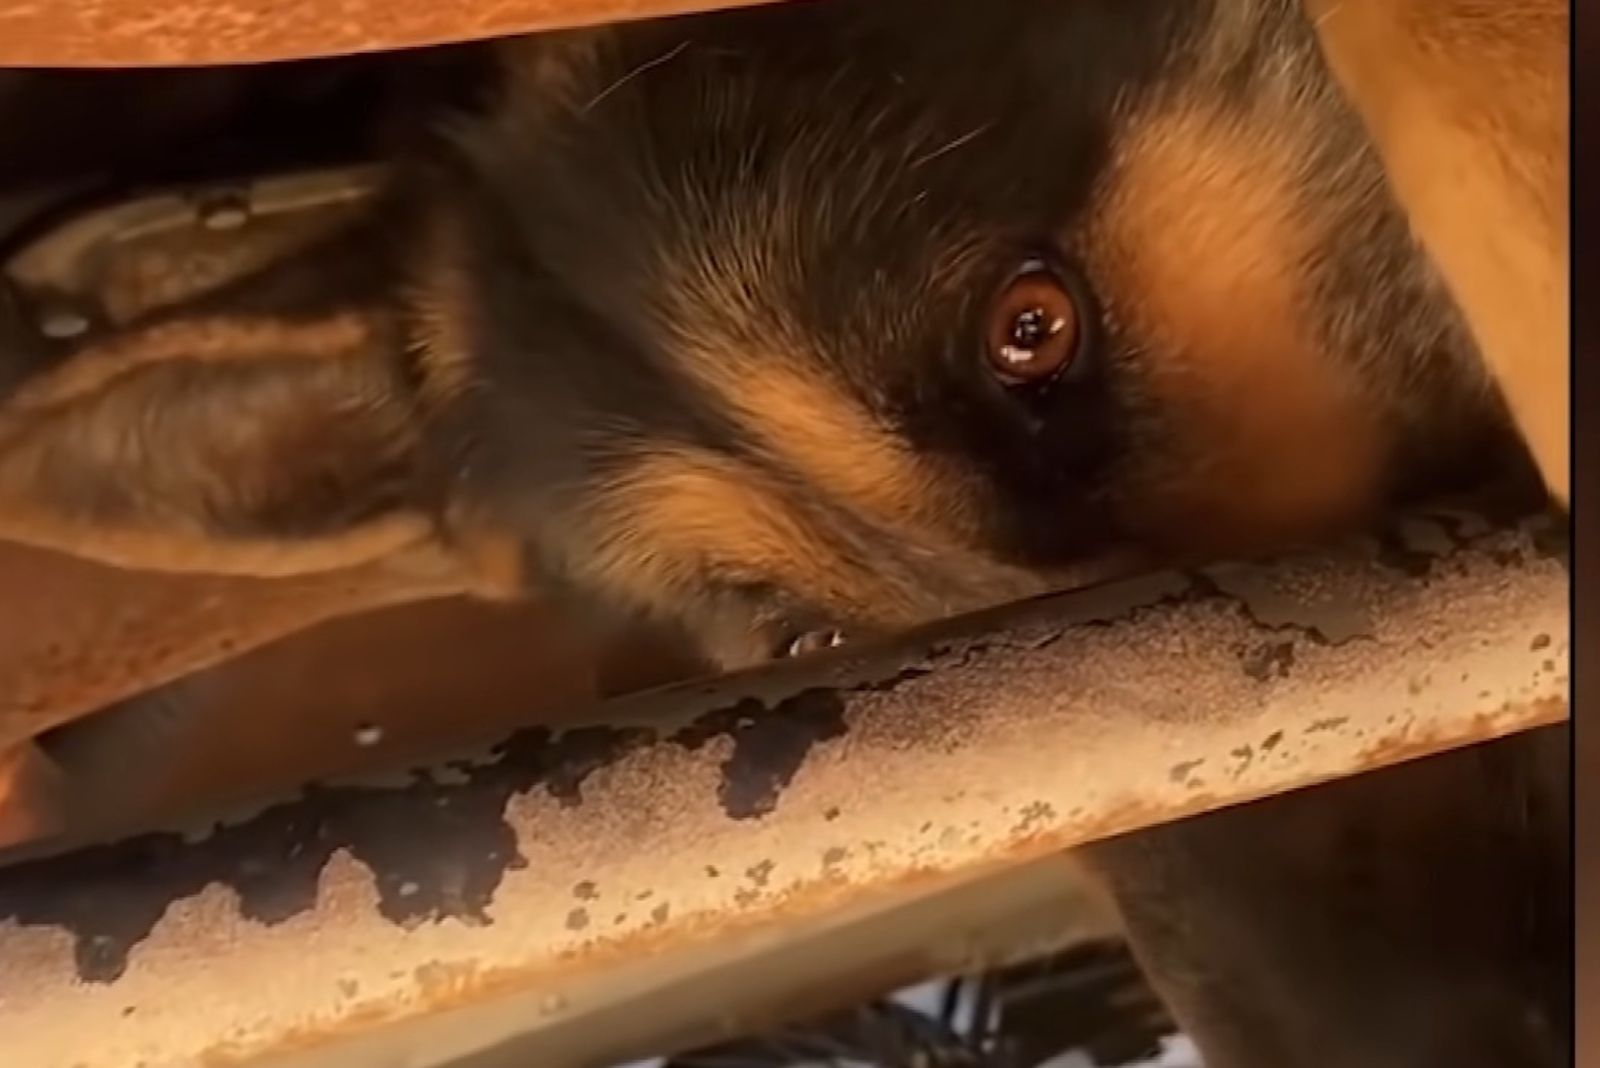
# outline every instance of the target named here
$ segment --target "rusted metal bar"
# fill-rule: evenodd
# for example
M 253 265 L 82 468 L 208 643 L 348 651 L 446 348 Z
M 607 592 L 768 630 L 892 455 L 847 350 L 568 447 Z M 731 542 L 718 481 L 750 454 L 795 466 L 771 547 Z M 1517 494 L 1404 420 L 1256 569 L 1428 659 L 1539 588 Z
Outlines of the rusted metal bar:
M 41 3 L 36 0 L 0 0 L 0 66 L 112 67 L 243 63 L 349 54 L 489 38 L 527 32 L 744 6 L 771 0 L 471 0 L 450 4 L 400 0 L 79 0 L 73 3 Z
M 193 575 L 164 575 L 122 570 L 24 546 L 0 542 L 0 584 L 5 603 L 0 622 L 0 749 L 133 694 L 189 674 L 323 621 L 399 603 L 446 597 L 464 586 L 441 560 L 436 568 L 407 570 L 386 562 L 308 576 L 277 580 Z
M 573 1010 L 572 993 L 639 960 L 720 943 L 1027 860 L 1087 841 L 1563 719 L 1568 707 L 1568 575 L 1565 526 L 1545 519 L 1497 528 L 1468 516 L 1441 513 L 1405 520 L 1388 536 L 1340 551 L 1132 580 L 953 622 L 875 649 L 847 649 L 757 673 L 670 688 L 584 709 L 561 729 L 526 730 L 495 749 L 380 782 L 328 784 L 200 831 L 149 834 L 0 868 L 0 1022 L 7 1062 L 41 1068 L 241 1064 L 436 1064 L 453 1057 L 560 1068 L 540 1055 L 542 1037 Z

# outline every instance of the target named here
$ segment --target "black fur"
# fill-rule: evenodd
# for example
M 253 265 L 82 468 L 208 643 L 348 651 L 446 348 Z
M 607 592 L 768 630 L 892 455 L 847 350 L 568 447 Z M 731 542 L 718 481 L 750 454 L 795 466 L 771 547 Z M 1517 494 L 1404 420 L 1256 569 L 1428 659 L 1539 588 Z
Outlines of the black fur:
M 743 343 L 744 374 L 762 375 L 764 359 L 814 359 L 917 451 L 946 458 L 985 486 L 983 551 L 1024 566 L 1066 566 L 1136 537 L 1115 500 L 1126 466 L 1164 415 L 1140 407 L 1137 363 L 1156 358 L 1108 316 L 1087 321 L 1095 335 L 1080 368 L 1047 391 L 1022 394 L 999 387 L 977 356 L 983 303 L 1025 257 L 1055 258 L 1095 306 L 1096 287 L 1069 240 L 1103 175 L 1111 132 L 1149 94 L 1195 91 L 1247 99 L 1287 63 L 1316 79 L 1315 48 L 1294 4 L 1258 3 L 1260 33 L 1198 88 L 1191 87 L 1213 5 L 1175 0 L 1010 0 L 987 4 L 812 1 L 775 8 L 616 27 L 597 37 L 558 34 L 520 54 L 574 55 L 572 88 L 554 96 L 511 90 L 482 113 L 455 117 L 413 170 L 419 202 L 436 204 L 468 233 L 475 370 L 483 384 L 433 421 L 442 482 L 533 537 L 552 582 L 561 578 L 559 531 L 576 489 L 604 478 L 619 442 L 694 443 L 771 469 L 713 401 L 688 384 L 665 336 L 713 328 Z M 1410 456 L 1396 470 L 1455 454 L 1461 421 L 1485 423 L 1489 402 L 1453 312 L 1431 285 L 1348 114 L 1320 104 L 1298 118 L 1318 126 L 1331 178 L 1307 181 L 1306 212 L 1342 212 L 1350 239 L 1310 265 L 1333 358 L 1389 362 L 1372 405 L 1387 408 Z M 835 509 L 828 520 L 889 557 L 888 539 Z M 731 289 L 687 292 L 692 272 L 737 277 L 739 311 Z

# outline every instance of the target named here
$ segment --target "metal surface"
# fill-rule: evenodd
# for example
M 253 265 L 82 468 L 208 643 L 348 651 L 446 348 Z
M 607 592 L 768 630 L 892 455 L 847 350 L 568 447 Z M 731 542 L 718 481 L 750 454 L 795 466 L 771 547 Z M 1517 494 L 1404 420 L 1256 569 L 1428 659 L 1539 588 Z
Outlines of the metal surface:
M 565 984 L 553 998 L 549 993 L 485 1001 L 473 1014 L 489 1027 L 537 1029 L 534 1046 L 510 1044 L 462 1059 L 409 1061 L 442 1068 L 564 1068 L 583 1064 L 604 1068 L 780 1027 L 937 976 L 961 975 L 1036 959 L 1041 955 L 1116 939 L 1115 922 L 1087 888 L 1081 869 L 1062 854 L 974 878 L 938 880 L 877 895 L 841 908 L 795 917 L 785 925 L 671 946 L 616 961 L 614 965 Z M 419 1042 L 417 1029 L 438 1026 L 437 1036 L 465 1031 L 463 1018 L 449 1015 L 413 1022 L 371 1042 L 334 1045 L 275 1060 L 286 1068 L 332 1068 L 403 1063 L 420 1047 L 447 1053 L 447 1041 Z M 1118 992 L 1138 995 L 1137 983 Z
M 1391 537 L 1341 553 L 1146 577 L 949 624 L 878 650 L 845 649 L 751 675 L 682 686 L 599 705 L 565 731 L 527 730 L 497 749 L 380 782 L 325 785 L 202 831 L 149 835 L 0 869 L 0 1016 L 8 1062 L 42 1068 L 241 1064 L 426 1065 L 450 1056 L 558 1068 L 538 1055 L 541 1036 L 564 1017 L 570 991 L 654 955 L 722 942 L 1012 864 L 1085 841 L 1565 718 L 1569 666 L 1566 528 L 1545 520 L 1499 531 L 1467 516 L 1408 519 Z
M 7 603 L 0 617 L 0 749 L 138 692 L 185 675 L 325 620 L 400 603 L 446 596 L 459 592 L 462 584 L 445 561 L 407 569 L 405 560 L 283 580 L 203 576 L 172 576 L 120 570 L 22 546 L 0 543 L 0 585 Z
M 0 66 L 147 66 L 251 62 L 354 53 L 487 38 L 532 31 L 751 5 L 770 0 L 466 0 L 451 4 L 398 0 L 75 0 L 71 3 L 0 0 Z

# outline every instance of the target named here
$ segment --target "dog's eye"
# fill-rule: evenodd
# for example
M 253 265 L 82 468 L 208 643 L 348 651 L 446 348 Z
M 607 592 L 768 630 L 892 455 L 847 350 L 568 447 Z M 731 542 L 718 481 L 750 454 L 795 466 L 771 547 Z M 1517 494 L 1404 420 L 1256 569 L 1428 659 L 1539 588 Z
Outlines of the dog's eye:
M 990 306 L 984 340 L 986 357 L 995 374 L 1008 385 L 1034 385 L 1051 381 L 1072 363 L 1080 348 L 1080 323 L 1075 299 L 1055 273 L 1041 263 L 1030 263 L 1007 283 Z

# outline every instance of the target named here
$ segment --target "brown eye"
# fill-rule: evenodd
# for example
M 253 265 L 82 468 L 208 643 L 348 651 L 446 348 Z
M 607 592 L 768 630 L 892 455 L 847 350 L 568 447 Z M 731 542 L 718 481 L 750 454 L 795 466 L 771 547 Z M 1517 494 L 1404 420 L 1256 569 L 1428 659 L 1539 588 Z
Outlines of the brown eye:
M 990 310 L 985 341 L 986 355 L 994 372 L 1006 383 L 1015 385 L 1043 383 L 1052 379 L 1070 365 L 1079 347 L 1079 321 L 1074 298 L 1050 271 L 1036 267 L 1017 276 L 1001 291 Z

